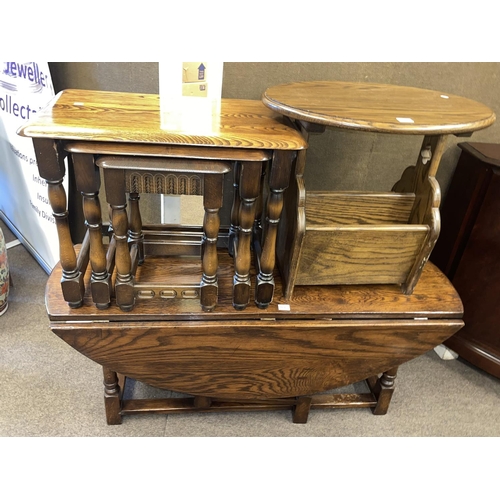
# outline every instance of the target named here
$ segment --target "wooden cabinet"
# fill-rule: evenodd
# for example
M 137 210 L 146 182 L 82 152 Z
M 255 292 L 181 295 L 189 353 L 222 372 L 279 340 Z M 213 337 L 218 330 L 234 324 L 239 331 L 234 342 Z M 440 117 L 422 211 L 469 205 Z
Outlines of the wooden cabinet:
M 462 150 L 457 167 L 442 209 L 442 232 L 430 258 L 450 279 L 461 297 L 464 305 L 464 315 L 465 327 L 444 343 L 465 359 L 496 377 L 500 377 L 500 310 L 497 304 L 500 288 L 500 144 L 476 143 L 462 143 L 458 145 Z

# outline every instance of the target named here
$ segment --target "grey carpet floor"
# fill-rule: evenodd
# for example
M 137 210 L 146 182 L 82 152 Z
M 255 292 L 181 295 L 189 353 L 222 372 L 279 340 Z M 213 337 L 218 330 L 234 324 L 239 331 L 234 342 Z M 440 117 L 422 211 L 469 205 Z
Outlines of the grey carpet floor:
M 102 375 L 101 367 L 81 355 L 51 333 L 44 305 L 44 291 L 47 275 L 23 246 L 19 245 L 8 249 L 8 257 L 14 285 L 10 292 L 8 311 L 0 319 L 0 437 L 44 436 L 189 437 L 242 437 L 247 436 L 282 437 L 459 436 L 500 436 L 500 381 L 460 359 L 444 361 L 431 351 L 401 366 L 396 382 L 397 386 L 387 416 L 374 416 L 369 409 L 312 410 L 307 425 L 293 424 L 290 411 L 127 416 L 120 426 L 107 426 L 104 413 Z M 135 382 L 126 388 L 137 397 L 165 397 L 170 394 Z M 16 238 L 0 220 L 7 242 Z M 343 388 L 343 392 L 364 388 L 362 383 L 353 387 Z

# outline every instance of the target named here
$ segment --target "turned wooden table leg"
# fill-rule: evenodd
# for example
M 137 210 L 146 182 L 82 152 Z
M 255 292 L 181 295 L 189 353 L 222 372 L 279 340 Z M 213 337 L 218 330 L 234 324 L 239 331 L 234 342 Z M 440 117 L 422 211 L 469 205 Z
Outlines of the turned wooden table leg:
M 140 197 L 138 192 L 131 192 L 129 195 L 130 210 L 128 236 L 131 243 L 137 243 L 138 253 L 138 264 L 141 265 L 144 261 L 144 235 L 142 231 L 142 220 L 140 212 L 139 203 Z
M 288 186 L 294 154 L 293 152 L 279 151 L 274 151 L 273 158 L 269 175 L 269 188 L 270 190 L 267 205 L 261 256 L 260 257 L 260 268 L 256 279 L 255 300 L 256 305 L 260 308 L 266 308 L 272 302 L 275 285 L 273 274 L 276 260 L 276 242 L 278 225 L 283 207 L 283 193 Z
M 383 373 L 379 379 L 375 382 L 369 382 L 370 388 L 376 397 L 377 399 L 377 405 L 372 409 L 373 415 L 385 415 L 387 412 L 391 401 L 395 386 L 395 380 L 397 375 L 398 367 L 395 367 Z
M 239 226 L 240 197 L 239 190 L 239 186 L 241 171 L 241 162 L 234 162 L 233 180 L 233 202 L 231 210 L 230 219 L 230 224 L 228 246 L 228 252 L 231 257 L 234 257 L 235 251 L 235 244 L 236 244 Z
M 248 305 L 250 297 L 250 290 L 251 282 L 250 278 L 251 256 L 251 242 L 256 209 L 256 200 L 260 193 L 260 183 L 262 164 L 257 162 L 242 162 L 239 189 L 240 197 L 239 226 L 238 237 L 235 260 L 235 273 L 233 283 L 233 305 L 235 309 L 242 310 Z
M 79 268 L 70 233 L 66 194 L 63 184 L 63 180 L 65 176 L 64 153 L 60 151 L 57 142 L 49 139 L 33 139 L 34 147 L 40 175 L 48 182 L 48 196 L 55 220 L 58 235 L 60 259 L 62 270 L 61 286 L 64 299 L 70 307 L 75 308 L 79 307 L 83 304 L 84 288 L 84 279 L 85 269 Z
M 260 184 L 261 190 L 261 195 L 257 199 L 256 204 L 256 208 L 252 240 L 254 249 L 257 249 L 259 259 L 261 252 L 262 238 L 265 222 L 263 219 L 264 201 L 267 199 L 265 189 L 265 181 L 267 166 L 267 162 L 263 164 Z
M 110 277 L 107 270 L 106 259 L 106 253 L 102 239 L 102 219 L 99 199 L 100 181 L 100 175 L 92 154 L 73 154 L 73 160 L 76 184 L 77 189 L 81 192 L 83 199 L 83 210 L 90 236 L 90 259 L 92 271 L 91 279 L 90 283 L 92 295 L 92 299 L 98 309 L 107 309 L 110 305 L 111 293 Z
M 203 245 L 202 268 L 203 274 L 201 284 L 201 305 L 204 311 L 211 311 L 215 308 L 218 298 L 218 282 L 217 273 L 218 267 L 217 246 L 217 242 L 220 225 L 219 211 L 222 206 L 223 200 L 223 176 L 218 174 L 204 174 L 204 196 L 203 200 L 205 212 L 203 227 L 204 234 Z
M 118 381 L 118 376 L 116 372 L 112 371 L 105 367 L 103 367 L 104 383 L 104 397 L 107 425 L 118 425 L 122 423 L 121 410 L 121 402 L 120 387 Z
M 113 237 L 116 241 L 115 258 L 116 275 L 115 288 L 116 304 L 124 311 L 129 311 L 133 309 L 135 303 L 134 286 L 134 281 L 132 273 L 132 264 L 128 241 L 128 222 L 126 208 L 127 207 L 125 189 L 125 175 L 123 170 L 108 169 L 104 169 L 104 176 L 107 200 L 110 205 L 112 212 Z

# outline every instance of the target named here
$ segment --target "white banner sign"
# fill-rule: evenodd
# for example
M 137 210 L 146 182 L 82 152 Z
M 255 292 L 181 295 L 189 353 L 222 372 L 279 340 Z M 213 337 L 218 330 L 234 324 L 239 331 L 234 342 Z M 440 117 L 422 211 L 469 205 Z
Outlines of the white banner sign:
M 54 90 L 47 62 L 0 62 L 0 215 L 46 271 L 50 272 L 59 259 L 59 251 L 56 227 L 47 195 L 47 184 L 38 174 L 37 164 L 31 139 L 18 136 L 16 131 L 30 119 L 54 97 Z M 67 192 L 67 179 L 65 186 Z

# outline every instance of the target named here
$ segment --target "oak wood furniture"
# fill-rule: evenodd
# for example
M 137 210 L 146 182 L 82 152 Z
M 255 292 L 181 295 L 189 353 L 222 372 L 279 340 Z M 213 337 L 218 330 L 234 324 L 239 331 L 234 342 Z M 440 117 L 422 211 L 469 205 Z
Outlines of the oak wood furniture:
M 144 236 L 138 202 L 139 192 L 152 190 L 148 185 L 148 176 L 144 177 L 143 170 L 149 174 L 151 186 L 155 186 L 155 192 L 167 193 L 171 183 L 185 184 L 184 189 L 177 187 L 176 191 L 186 194 L 203 195 L 203 202 L 205 213 L 203 228 L 202 280 L 199 286 L 201 307 L 206 311 L 212 311 L 217 303 L 218 292 L 217 277 L 218 264 L 217 255 L 217 244 L 220 225 L 219 212 L 223 202 L 223 175 L 230 171 L 230 163 L 220 162 L 134 156 L 104 156 L 98 158 L 96 165 L 104 170 L 106 197 L 112 211 L 112 225 L 114 229 L 112 243 L 116 242 L 116 253 L 123 249 L 124 260 L 117 259 L 117 272 L 115 288 L 117 303 L 123 310 L 130 310 L 134 304 L 134 278 L 137 265 L 144 263 Z M 154 286 L 142 284 L 143 289 L 139 293 L 153 298 L 157 292 L 161 295 L 197 296 L 198 284 L 184 286 L 181 290 L 161 284 L 155 291 Z M 186 254 L 194 247 L 181 239 L 172 247 L 172 241 L 168 242 L 166 256 L 172 252 Z M 125 223 L 127 219 L 125 193 L 130 193 L 130 226 L 127 233 Z M 135 250 L 133 259 L 129 257 L 133 248 Z M 133 245 L 129 250 L 129 238 Z M 161 171 L 161 177 L 154 174 Z
M 426 266 L 412 296 L 403 295 L 397 285 L 299 286 L 291 301 L 275 300 L 265 310 L 253 305 L 239 312 L 232 307 L 230 257 L 224 249 L 219 249 L 220 272 L 219 277 L 219 304 L 213 312 L 204 312 L 194 302 L 175 298 L 169 300 L 168 313 L 161 302 L 143 300 L 129 313 L 115 307 L 95 309 L 88 286 L 80 308 L 70 308 L 60 293 L 61 266 L 57 266 L 50 276 L 46 291 L 46 302 L 52 331 L 76 350 L 103 366 L 106 417 L 109 424 L 120 424 L 123 416 L 138 413 L 156 413 L 243 411 L 292 409 L 294 423 L 306 423 L 310 409 L 343 408 L 371 408 L 374 414 L 383 416 L 388 410 L 399 365 L 435 347 L 462 327 L 462 305 L 459 297 L 447 278 L 430 262 Z M 159 387 L 183 394 L 176 398 L 132 400 L 122 399 L 126 377 Z M 148 259 L 138 269 L 139 279 L 162 281 L 174 268 L 189 274 L 189 260 L 173 257 L 168 267 L 156 256 Z M 367 391 L 357 394 L 331 394 L 328 390 L 364 380 L 368 383 Z M 279 273 L 275 273 L 276 297 L 282 297 L 282 285 Z M 86 283 L 92 278 L 90 269 L 85 276 Z
M 306 192 L 303 176 L 306 166 L 306 150 L 300 151 L 286 197 L 278 241 L 278 263 L 284 283 L 284 296 L 291 299 L 295 286 L 334 284 L 364 284 L 387 283 L 400 284 L 405 294 L 411 294 L 429 257 L 440 232 L 440 189 L 435 177 L 449 134 L 462 135 L 487 127 L 495 121 L 495 114 L 487 107 L 469 99 L 435 91 L 373 83 L 319 81 L 283 84 L 269 88 L 263 93 L 262 100 L 266 106 L 290 118 L 301 131 L 307 141 L 310 133 L 323 133 L 328 127 L 379 133 L 425 135 L 416 165 L 407 168 L 390 193 L 342 192 Z
M 221 175 L 227 171 L 227 163 L 235 164 L 237 191 L 234 198 L 229 252 L 234 256 L 233 304 L 238 309 L 246 308 L 250 300 L 251 243 L 253 235 L 259 270 L 256 279 L 255 300 L 259 307 L 267 307 L 272 300 L 274 292 L 273 271 L 275 260 L 276 232 L 281 213 L 283 193 L 287 186 L 296 151 L 307 147 L 307 143 L 297 131 L 285 124 L 279 115 L 269 110 L 258 101 L 240 100 L 222 100 L 220 116 L 214 117 L 213 130 L 205 135 L 193 134 L 188 130 L 167 130 L 162 128 L 158 95 L 75 90 L 65 90 L 58 94 L 45 109 L 36 114 L 36 118 L 18 131 L 20 135 L 33 138 L 40 175 L 48 182 L 49 198 L 57 224 L 63 273 L 61 283 L 64 299 L 73 307 L 81 307 L 84 292 L 83 277 L 89 258 L 93 272 L 91 284 L 95 304 L 99 308 L 108 308 L 113 293 L 117 293 L 118 305 L 127 311 L 132 308 L 138 295 L 146 296 L 156 292 L 149 287 L 142 290 L 134 286 L 136 267 L 143 258 L 141 236 L 155 236 L 159 228 L 143 233 L 138 207 L 139 191 L 169 194 L 194 194 L 186 191 L 210 184 L 205 192 L 203 275 L 200 283 L 202 307 L 210 311 L 215 307 L 217 291 L 217 264 L 215 246 L 219 229 L 217 212 L 221 205 L 222 193 Z M 69 229 L 66 196 L 62 183 L 65 173 L 64 157 L 69 153 L 72 160 L 77 188 L 82 194 L 88 233 L 78 260 L 74 251 Z M 105 255 L 101 231 L 101 211 L 99 202 L 100 178 L 99 167 L 104 168 L 107 197 L 112 209 L 113 241 Z M 172 283 L 158 291 L 169 296 L 185 285 L 193 296 L 193 286 L 183 282 Z M 262 178 L 268 164 L 266 205 L 258 213 L 257 208 L 262 205 Z M 127 219 L 125 191 L 130 193 L 130 223 Z M 114 290 L 111 279 L 115 265 L 117 270 Z M 255 224 L 256 215 L 263 218 Z M 159 248 L 148 244 L 147 249 Z
M 462 149 L 442 210 L 443 230 L 430 259 L 448 276 L 461 296 L 464 306 L 464 315 L 465 327 L 444 343 L 465 359 L 494 376 L 500 377 L 500 314 L 496 302 L 497 295 L 500 291 L 500 267 L 498 263 L 498 250 L 500 243 L 500 144 L 463 142 L 457 145 Z
M 140 412 L 156 412 L 294 409 L 294 422 L 306 423 L 310 408 L 370 407 L 376 415 L 387 413 L 398 366 L 436 346 L 463 326 L 461 300 L 447 278 L 431 264 L 426 265 L 413 295 L 402 294 L 398 284 L 298 286 L 292 298 L 286 295 L 275 261 L 277 234 L 283 202 L 297 153 L 296 173 L 303 167 L 306 139 L 280 116 L 257 101 L 223 100 L 219 128 L 210 136 L 191 135 L 188 131 L 165 131 L 160 128 L 158 96 L 64 90 L 19 133 L 33 137 L 40 173 L 48 182 L 50 199 L 58 229 L 61 259 L 48 280 L 46 302 L 52 331 L 81 353 L 103 366 L 106 416 L 109 424 L 119 424 L 123 415 Z M 194 234 L 181 229 L 181 240 L 169 245 L 172 228 L 151 228 L 142 224 L 137 204 L 140 191 L 165 192 L 171 184 L 181 185 L 181 175 L 205 174 L 212 180 L 223 176 L 228 161 L 233 168 L 235 189 L 227 249 L 205 244 L 208 263 L 188 255 Z M 69 232 L 66 199 L 61 183 L 65 173 L 63 158 L 70 154 L 78 188 L 82 193 L 88 231 L 81 246 L 73 246 Z M 217 308 L 209 300 L 204 311 L 197 302 L 169 292 L 174 277 L 181 279 L 198 275 L 202 267 L 209 279 L 217 266 Z M 126 401 L 122 399 L 124 379 L 129 378 L 187 395 L 165 400 Z M 112 208 L 112 233 L 108 243 L 102 237 L 99 197 L 101 169 Z M 206 204 L 205 237 L 215 239 L 220 185 L 211 188 Z M 326 391 L 366 379 L 369 391 L 363 394 L 330 394 Z M 130 208 L 127 221 L 125 193 L 129 193 Z M 251 242 L 254 246 L 255 266 L 251 266 Z M 130 291 L 134 290 L 135 306 L 130 308 Z M 190 185 L 203 185 L 201 177 Z M 248 303 L 252 292 L 256 303 Z M 403 200 L 401 211 L 408 210 Z M 168 250 L 154 251 L 159 246 Z

